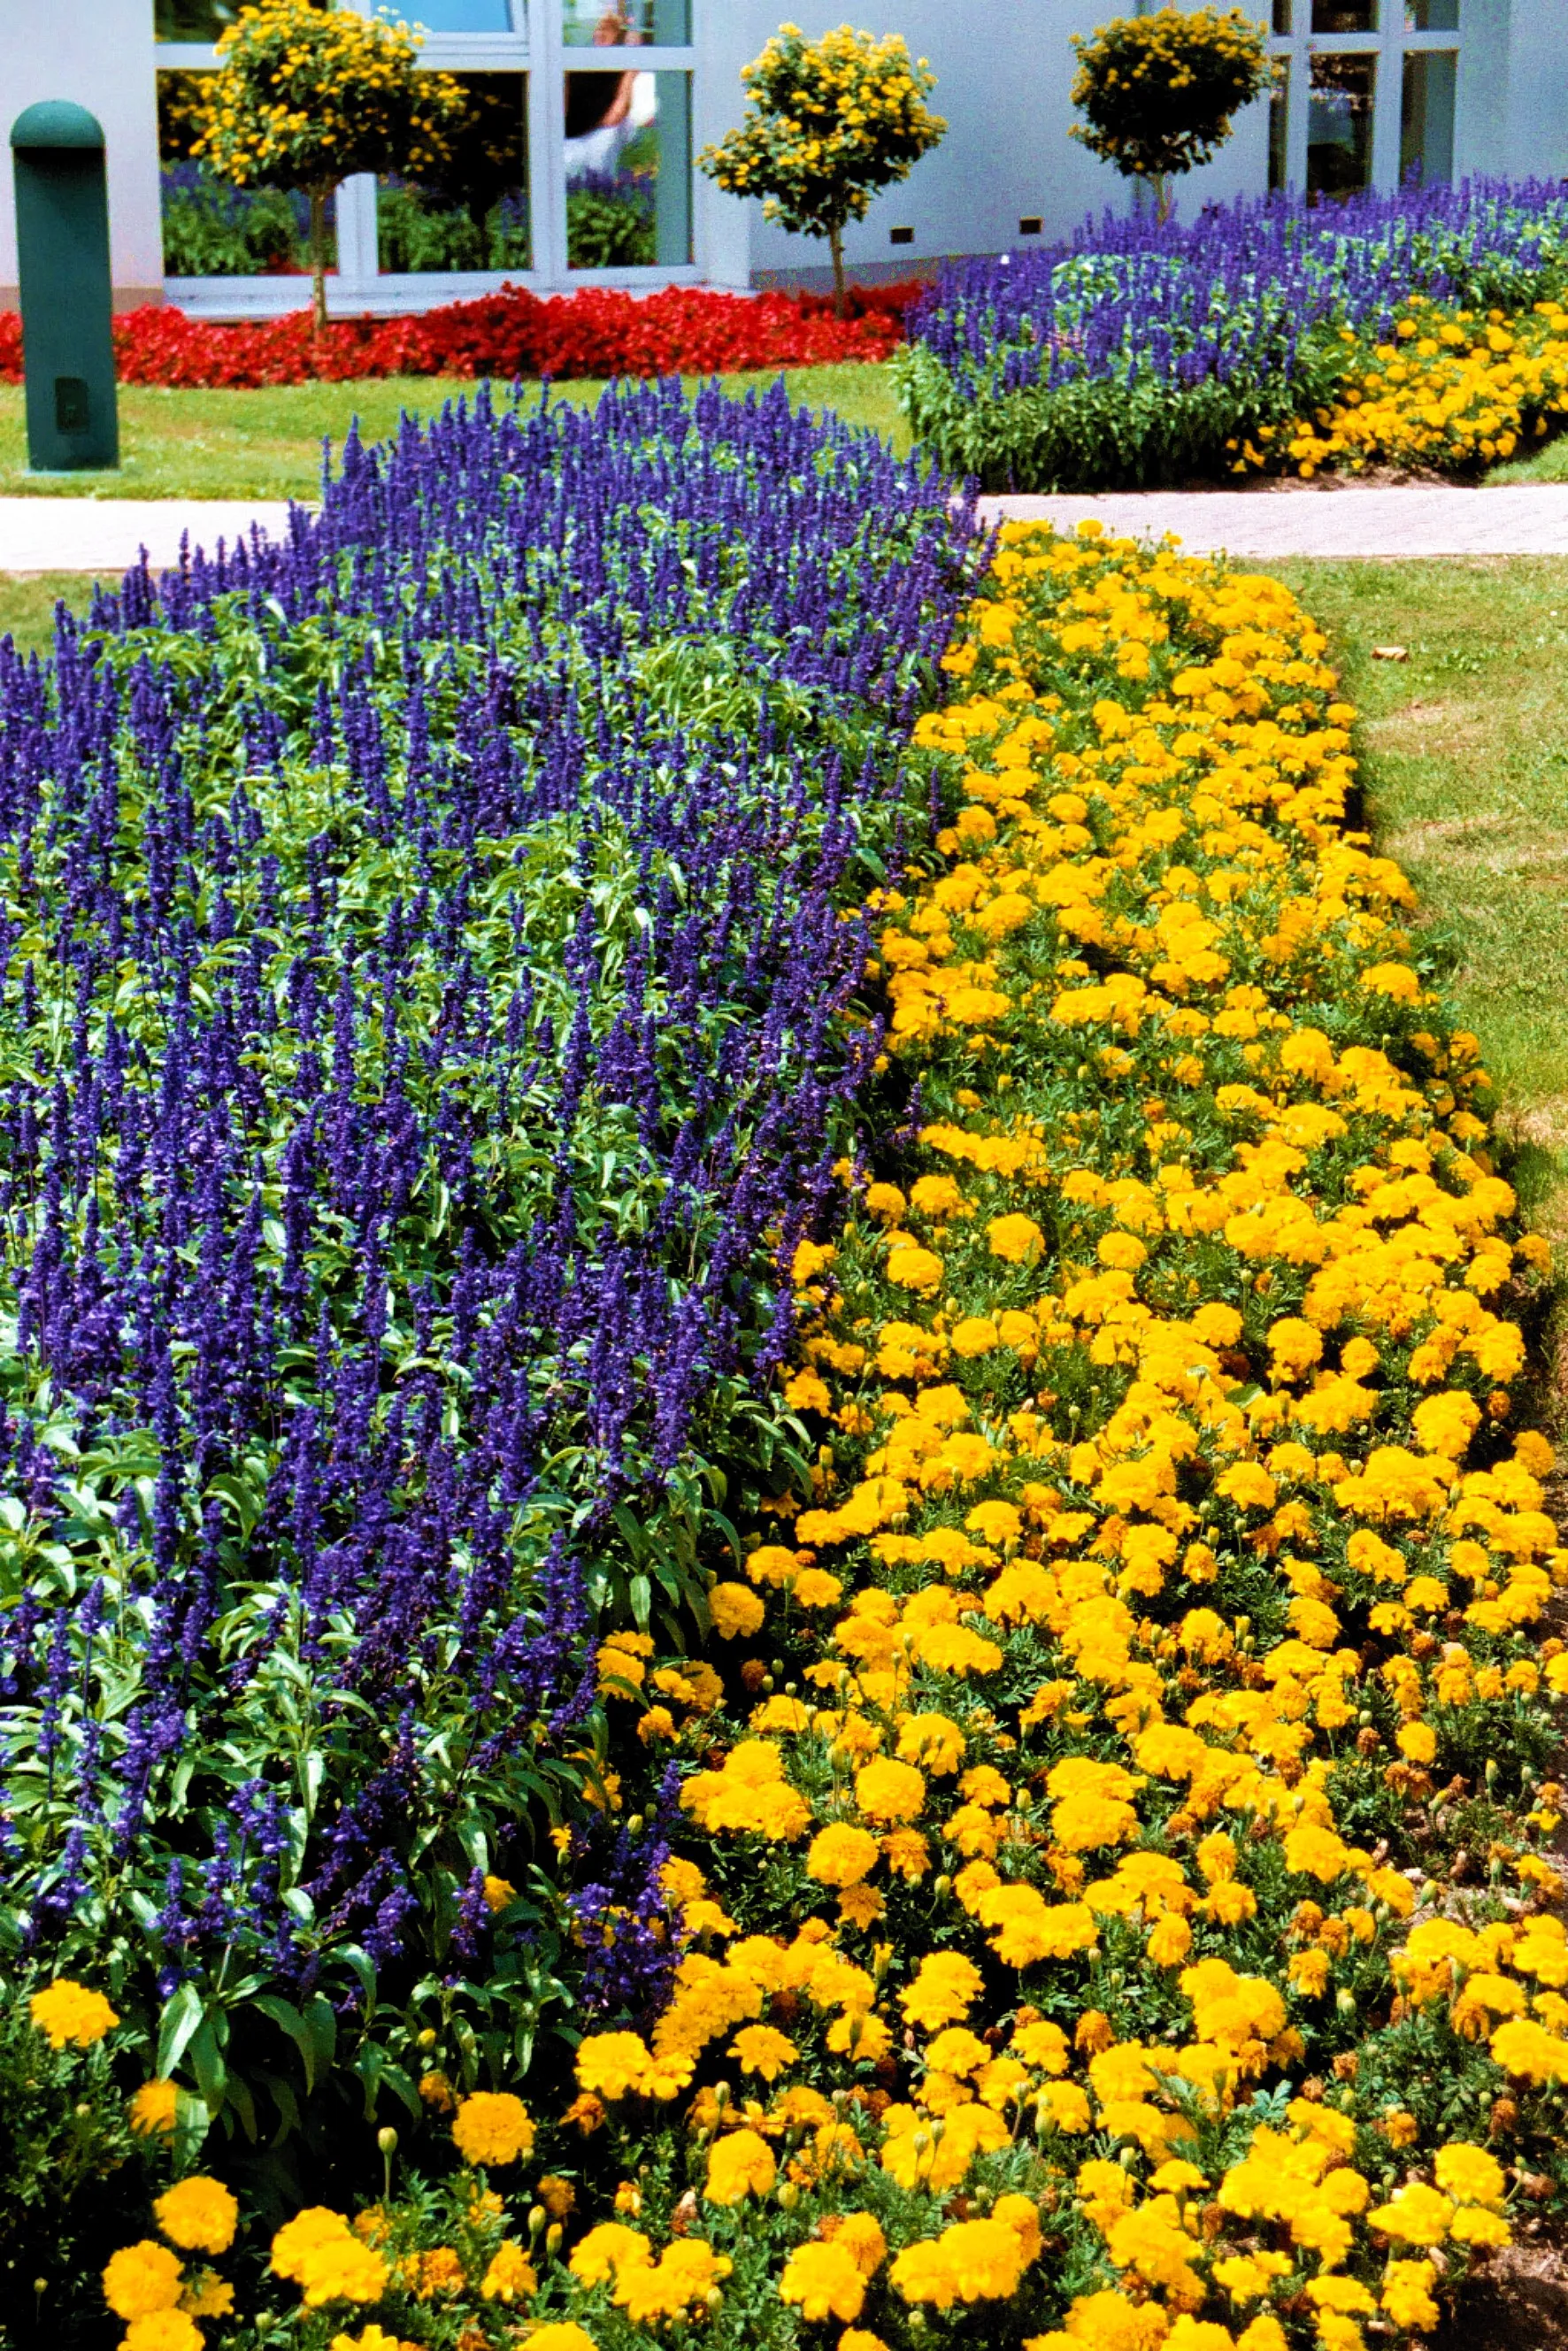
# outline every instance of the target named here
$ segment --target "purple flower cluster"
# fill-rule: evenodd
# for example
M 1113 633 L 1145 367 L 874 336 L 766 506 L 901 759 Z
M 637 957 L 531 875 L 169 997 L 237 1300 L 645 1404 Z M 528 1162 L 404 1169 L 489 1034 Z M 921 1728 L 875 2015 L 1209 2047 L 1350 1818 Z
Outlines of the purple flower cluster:
M 853 911 L 925 809 L 900 754 L 968 578 L 973 520 L 934 478 L 771 396 L 743 402 L 664 385 L 527 416 L 476 399 L 372 452 L 351 439 L 317 519 L 99 597 L 85 628 L 61 615 L 51 664 L 0 651 L 0 1938 L 67 1964 L 119 1954 L 126 2004 L 144 1981 L 206 2022 L 190 2045 L 218 2095 L 245 2066 L 244 2002 L 327 1999 L 364 2023 L 379 1977 L 409 1982 L 474 1948 L 476 1870 L 532 1886 L 513 1916 L 567 1948 L 572 1912 L 528 1856 L 549 1809 L 571 1809 L 593 1698 L 593 1625 L 603 1609 L 674 1610 L 701 1587 L 707 1463 L 726 1457 L 726 1402 L 760 1391 L 789 1338 L 789 1290 L 776 1271 L 822 1201 L 878 1037 L 854 1008 L 868 939 Z M 615 1856 L 580 1913 L 615 1909 L 615 1993 L 633 2005 L 669 1961 L 652 1928 L 652 1847 Z
M 1159 223 L 1149 211 L 1085 224 L 1067 245 L 950 265 L 910 317 L 910 332 L 972 398 L 1114 377 L 1179 386 L 1295 374 L 1304 335 L 1325 325 L 1381 329 L 1396 304 L 1413 291 L 1483 303 L 1531 299 L 1544 277 L 1560 266 L 1568 239 L 1568 192 L 1561 183 L 1422 184 L 1320 204 L 1284 195 L 1244 200 Z

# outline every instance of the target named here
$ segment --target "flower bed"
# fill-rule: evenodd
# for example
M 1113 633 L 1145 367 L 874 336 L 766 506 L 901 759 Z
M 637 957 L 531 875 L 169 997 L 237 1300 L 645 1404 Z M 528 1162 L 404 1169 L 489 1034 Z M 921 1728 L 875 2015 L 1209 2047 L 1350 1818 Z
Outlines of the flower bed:
M 842 1220 L 795 1252 L 800 1323 L 785 1392 L 814 1449 L 772 1492 L 706 1595 L 715 1635 L 699 1665 L 620 1634 L 600 1656 L 620 1740 L 681 1765 L 680 1834 L 628 1822 L 684 1913 L 673 1999 L 652 2026 L 629 2009 L 580 2041 L 571 2106 L 487 2088 L 460 2040 L 436 2031 L 420 2086 L 469 2168 L 360 2215 L 303 2214 L 273 2241 L 263 2305 L 305 2308 L 302 2344 L 501 2342 L 525 2305 L 535 2351 L 632 2351 L 653 2325 L 690 2322 L 717 2346 L 1024 2344 L 1027 2351 L 1344 2351 L 1422 2332 L 1454 2279 L 1509 2237 L 1514 2199 L 1562 2187 L 1568 1954 L 1548 1842 L 1558 1825 L 1548 1692 L 1568 1690 L 1568 1655 L 1542 1622 L 1568 1562 L 1542 1499 L 1552 1447 L 1519 1421 L 1521 1328 L 1547 1267 L 1490 1161 L 1476 1040 L 1449 1028 L 1410 945 L 1408 883 L 1346 823 L 1351 723 L 1315 629 L 1279 585 L 1175 555 L 1012 528 L 946 661 L 954 698 L 918 727 L 951 809 L 936 871 L 919 866 L 875 898 L 895 1065 L 920 1081 L 916 1119 L 841 1168 Z
M 884 360 L 904 339 L 903 311 L 922 288 L 913 284 L 852 289 L 849 316 L 838 319 L 829 297 L 774 294 L 755 298 L 671 287 L 643 298 L 617 289 L 595 288 L 544 298 L 516 287 L 405 318 L 336 319 L 319 339 L 304 311 L 267 321 L 225 326 L 193 319 L 171 307 L 147 306 L 122 315 L 114 323 L 116 362 L 120 381 L 178 387 L 239 388 L 398 376 L 586 379 L 699 374 Z M 23 381 L 23 352 L 19 316 L 0 316 L 0 382 Z
M 90 1975 L 156 2071 L 193 2084 L 222 2129 L 316 2143 L 361 2105 L 417 2116 L 421 2037 L 436 2017 L 492 2064 L 524 2063 L 563 2018 L 659 1994 L 672 1963 L 655 1855 L 597 1826 L 614 1785 L 592 1668 L 595 1618 L 673 1630 L 701 1593 L 697 1552 L 724 1537 L 726 1486 L 791 1443 L 788 1416 L 763 1395 L 794 1323 L 775 1265 L 820 1201 L 874 1040 L 840 1017 L 861 983 L 865 888 L 927 820 L 900 757 L 960 595 L 969 523 L 931 478 L 788 404 L 663 387 L 520 421 L 481 400 L 373 455 L 350 444 L 316 523 L 298 517 L 292 538 L 100 597 L 85 628 L 64 618 L 49 670 L 0 645 L 3 1241 L 0 1930 L 14 1999 L 47 1970 Z M 56 2274 L 54 2241 L 16 2256 Z
M 1398 314 L 1416 300 L 1451 313 L 1494 309 L 1516 316 L 1562 291 L 1568 199 L 1560 184 L 1475 183 L 1312 207 L 1280 196 L 1204 212 L 1191 225 L 1140 219 L 1088 225 L 1068 248 L 953 266 L 911 314 L 911 348 L 896 360 L 902 402 L 916 434 L 952 471 L 977 475 L 989 489 L 1145 487 L 1245 469 L 1244 444 L 1281 454 L 1296 423 L 1333 410 L 1371 368 Z M 1518 433 L 1531 433 L 1554 406 L 1521 379 Z M 1423 462 L 1476 464 L 1483 434 L 1471 444 L 1433 439 Z M 1411 434 L 1396 430 L 1365 452 L 1376 463 L 1406 456 Z

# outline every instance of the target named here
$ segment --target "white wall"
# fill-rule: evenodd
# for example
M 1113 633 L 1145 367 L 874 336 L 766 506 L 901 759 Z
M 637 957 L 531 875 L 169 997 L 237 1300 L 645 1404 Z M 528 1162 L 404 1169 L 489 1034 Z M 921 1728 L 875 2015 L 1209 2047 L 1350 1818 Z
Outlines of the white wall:
M 7 136 L 17 116 L 31 103 L 63 99 L 82 105 L 97 118 L 105 133 L 110 214 L 111 266 L 117 308 L 161 298 L 162 283 L 152 0 L 0 0 L 0 307 L 15 308 L 17 278 L 13 178 Z

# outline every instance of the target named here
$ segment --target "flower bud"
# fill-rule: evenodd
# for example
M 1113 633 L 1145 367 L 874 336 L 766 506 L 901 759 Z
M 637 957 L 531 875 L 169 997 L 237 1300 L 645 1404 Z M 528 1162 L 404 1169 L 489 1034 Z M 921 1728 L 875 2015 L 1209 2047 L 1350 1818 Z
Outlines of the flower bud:
M 399 2142 L 397 2130 L 391 2126 L 382 2126 L 377 2135 L 377 2145 L 380 2151 L 385 2156 L 389 2157 L 396 2151 Z

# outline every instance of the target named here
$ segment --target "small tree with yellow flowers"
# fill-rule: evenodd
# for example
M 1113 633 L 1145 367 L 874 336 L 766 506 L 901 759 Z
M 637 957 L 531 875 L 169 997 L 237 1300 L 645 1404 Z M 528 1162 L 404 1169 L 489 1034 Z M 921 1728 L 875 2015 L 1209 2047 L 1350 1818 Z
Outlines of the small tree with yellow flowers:
M 792 232 L 827 238 L 832 260 L 837 315 L 845 314 L 845 289 L 841 240 L 845 224 L 863 217 L 877 192 L 906 178 L 914 164 L 944 136 L 947 124 L 924 104 L 936 82 L 925 59 L 913 60 L 901 36 L 877 37 L 844 26 L 810 43 L 794 25 L 785 24 L 742 75 L 748 99 L 745 121 L 699 157 L 700 168 L 729 193 L 762 198 L 765 216 Z
M 1230 134 L 1233 115 L 1271 86 L 1274 73 L 1263 28 L 1235 8 L 1223 12 L 1209 6 L 1188 13 L 1168 5 L 1155 14 L 1111 20 L 1089 37 L 1072 37 L 1079 65 L 1071 99 L 1086 118 L 1071 134 L 1125 175 L 1152 183 L 1161 222 L 1169 214 L 1169 179 L 1207 161 Z
M 463 92 L 450 77 L 415 69 L 421 39 L 404 25 L 367 17 L 327 0 L 257 0 L 223 34 L 192 152 L 231 185 L 304 191 L 308 199 L 314 322 L 319 334 L 326 325 L 327 202 L 342 180 L 358 172 L 396 172 L 413 177 L 438 171 L 449 158 L 448 131 L 463 115 Z

